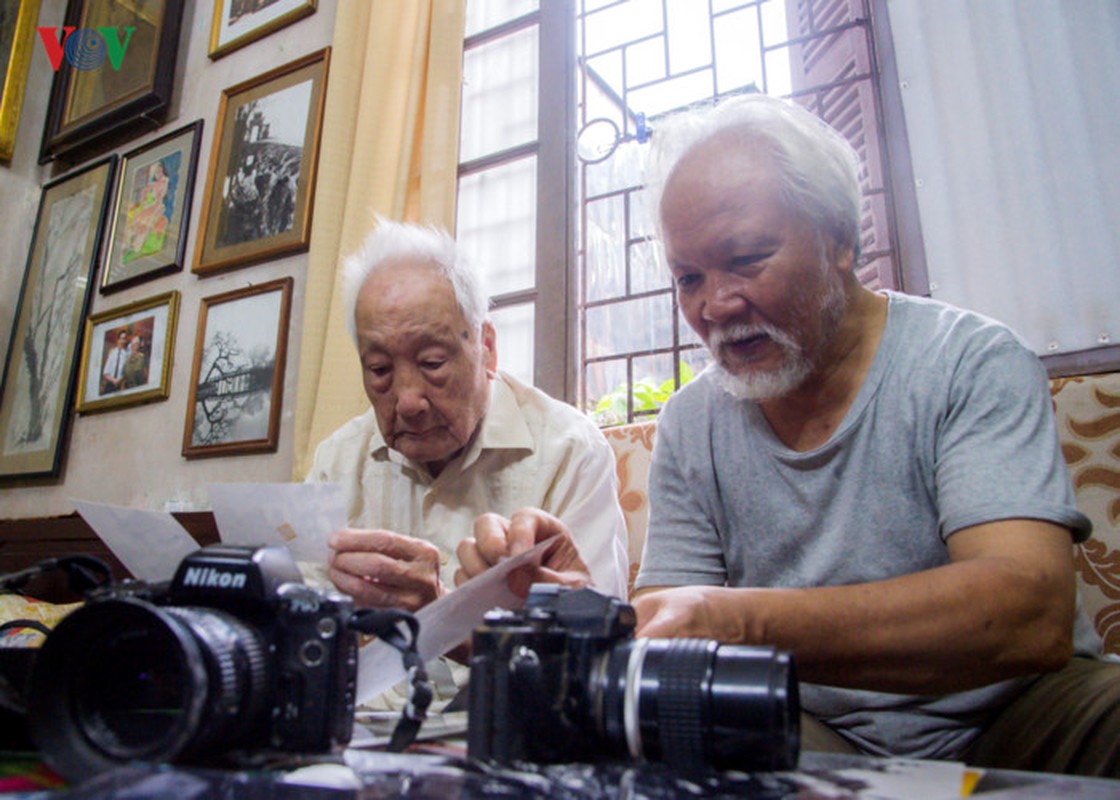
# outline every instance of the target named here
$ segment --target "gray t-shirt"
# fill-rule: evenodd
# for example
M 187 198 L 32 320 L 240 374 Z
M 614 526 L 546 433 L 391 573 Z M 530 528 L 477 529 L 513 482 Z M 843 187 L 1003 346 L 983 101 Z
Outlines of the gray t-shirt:
M 890 292 L 886 327 L 873 364 L 851 408 L 828 442 L 809 452 L 794 452 L 777 439 L 755 403 L 733 399 L 706 372 L 671 398 L 660 415 L 650 478 L 651 520 L 637 586 L 709 585 L 784 587 L 843 585 L 887 579 L 948 564 L 946 538 L 961 528 L 1006 518 L 1036 518 L 1070 527 L 1079 542 L 1090 534 L 1091 522 L 1077 509 L 1057 437 L 1045 374 L 1037 357 L 1007 328 L 985 317 L 922 298 Z M 1024 681 L 1010 681 L 940 697 L 920 697 L 802 684 L 802 707 L 869 752 L 928 758 L 956 758 L 981 729 L 988 716 L 1020 690 Z M 1099 652 L 1100 642 L 1084 614 L 1079 613 L 1075 639 L 1079 652 Z

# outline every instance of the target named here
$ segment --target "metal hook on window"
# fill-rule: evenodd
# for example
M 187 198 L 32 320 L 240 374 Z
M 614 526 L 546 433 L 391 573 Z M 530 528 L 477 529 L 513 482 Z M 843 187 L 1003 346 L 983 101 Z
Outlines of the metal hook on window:
M 577 136 L 577 156 L 584 164 L 596 164 L 608 159 L 623 142 L 636 141 L 640 144 L 647 143 L 653 131 L 649 126 L 644 112 L 640 112 L 635 115 L 635 129 L 633 133 L 622 135 L 616 123 L 609 118 L 597 118 L 589 121 L 582 127 Z

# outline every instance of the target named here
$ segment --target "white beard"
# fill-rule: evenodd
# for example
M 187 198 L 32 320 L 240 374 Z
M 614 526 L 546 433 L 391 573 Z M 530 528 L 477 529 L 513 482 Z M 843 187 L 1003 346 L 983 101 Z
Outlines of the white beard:
M 716 354 L 722 341 L 763 333 L 769 336 L 783 352 L 782 364 L 774 371 L 739 374 L 732 373 L 717 360 L 713 367 L 713 377 L 721 388 L 737 399 L 759 402 L 781 397 L 797 388 L 812 371 L 813 363 L 787 334 L 775 327 L 765 323 L 751 326 L 742 325 L 730 327 L 713 335 L 711 348 Z
M 816 365 L 814 361 L 794 339 L 784 331 L 766 322 L 753 325 L 737 324 L 713 330 L 710 335 L 709 350 L 717 362 L 713 366 L 713 378 L 722 389 L 737 399 L 761 402 L 783 397 L 798 388 L 812 372 Z M 776 370 L 739 374 L 731 372 L 719 361 L 720 346 L 725 342 L 744 339 L 757 334 L 765 334 L 779 347 L 783 355 L 781 365 Z M 846 296 L 840 279 L 834 275 L 826 278 L 826 289 L 817 302 L 814 316 L 819 324 L 819 344 L 827 344 L 835 335 L 846 306 Z

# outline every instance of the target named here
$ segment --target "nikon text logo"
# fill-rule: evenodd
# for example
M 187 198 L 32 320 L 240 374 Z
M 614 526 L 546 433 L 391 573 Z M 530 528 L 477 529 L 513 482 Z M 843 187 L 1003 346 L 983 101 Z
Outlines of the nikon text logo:
M 188 567 L 182 582 L 183 586 L 209 588 L 236 589 L 244 588 L 246 584 L 246 577 L 245 573 L 223 571 L 210 567 Z
M 58 27 L 37 27 L 38 32 L 54 71 L 58 72 L 64 56 L 74 69 L 85 71 L 99 68 L 107 56 L 115 72 L 119 70 L 136 26 L 122 27 L 101 27 L 93 29 L 78 28 L 68 26 L 61 29 L 61 36 Z

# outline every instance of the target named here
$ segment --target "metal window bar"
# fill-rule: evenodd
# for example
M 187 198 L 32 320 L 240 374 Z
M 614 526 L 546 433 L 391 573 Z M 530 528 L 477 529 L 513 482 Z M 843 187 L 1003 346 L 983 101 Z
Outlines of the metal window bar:
M 614 104 L 618 112 L 619 141 L 633 140 L 639 109 L 631 106 L 631 94 L 684 77 L 711 74 L 711 95 L 683 106 L 718 102 L 735 93 L 758 90 L 748 85 L 720 93 L 716 46 L 718 21 L 738 13 L 751 13 L 758 36 L 756 69 L 764 91 L 770 85 L 769 54 L 799 50 L 805 74 L 828 69 L 829 49 L 858 40 L 865 69 L 852 61 L 822 80 L 818 75 L 812 84 L 792 87 L 784 96 L 808 104 L 811 109 L 849 136 L 863 160 L 864 218 L 861 229 L 862 256 L 860 279 L 872 286 L 898 287 L 897 242 L 895 231 L 884 131 L 868 0 L 789 0 L 786 8 L 787 36 L 767 43 L 763 10 L 777 0 L 751 0 L 714 12 L 711 3 L 695 5 L 706 10 L 709 54 L 707 61 L 673 73 L 668 3 L 664 0 L 660 3 L 661 21 L 657 30 L 579 55 L 580 125 L 588 124 L 589 92 L 599 92 L 598 99 Z M 631 230 L 632 197 L 644 187 L 635 185 L 600 193 L 590 192 L 587 165 L 579 166 L 578 264 L 580 311 L 580 403 L 585 409 L 598 398 L 588 396 L 589 367 L 619 361 L 626 364 L 627 421 L 633 421 L 634 359 L 662 353 L 673 356 L 673 384 L 679 388 L 681 356 L 701 346 L 682 341 L 675 295 L 672 288 L 634 292 L 633 247 L 650 239 Z M 622 349 L 605 354 L 588 353 L 588 311 L 666 294 L 672 299 L 671 347 Z M 587 293 L 591 271 L 596 270 L 588 240 L 588 206 L 613 195 L 622 197 L 621 239 L 623 282 L 622 294 L 590 299 Z M 661 78 L 630 82 L 628 55 L 633 47 L 660 40 Z M 577 13 L 582 43 L 588 41 L 588 27 L 598 15 L 616 10 L 625 3 L 611 3 L 589 10 L 583 3 Z M 617 58 L 620 86 L 614 86 L 595 70 L 594 64 L 610 56 Z M 798 29 L 789 30 L 791 10 L 796 14 Z M 887 218 L 876 225 L 879 206 Z M 870 113 L 859 105 L 862 98 L 870 103 Z M 883 241 L 877 239 L 879 231 L 886 231 Z M 868 163 L 874 156 L 878 170 Z

